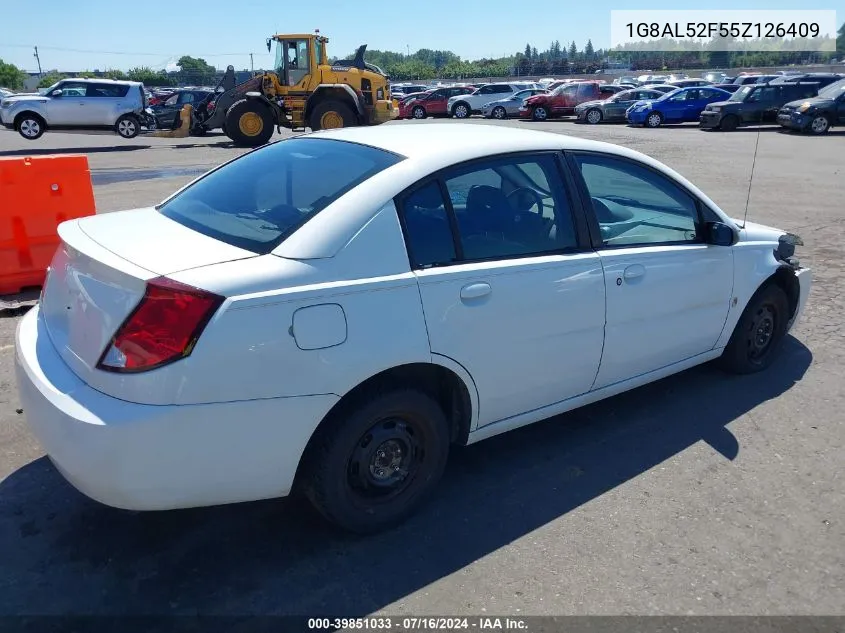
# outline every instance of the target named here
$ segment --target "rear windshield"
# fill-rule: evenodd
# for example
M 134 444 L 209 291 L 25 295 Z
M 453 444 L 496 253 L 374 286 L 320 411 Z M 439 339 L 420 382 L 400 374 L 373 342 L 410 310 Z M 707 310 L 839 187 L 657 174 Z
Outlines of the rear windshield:
M 370 177 L 400 161 L 403 157 L 383 150 L 355 143 L 325 139 L 292 138 L 253 151 L 209 174 L 158 207 L 163 215 L 194 230 L 227 243 L 261 254 L 268 253 L 315 214 Z

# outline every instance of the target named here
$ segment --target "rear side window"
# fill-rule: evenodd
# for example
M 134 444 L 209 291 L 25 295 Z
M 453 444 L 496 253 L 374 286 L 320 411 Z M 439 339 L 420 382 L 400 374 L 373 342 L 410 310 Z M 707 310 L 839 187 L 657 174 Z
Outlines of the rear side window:
M 359 184 L 402 160 L 401 156 L 379 149 L 355 143 L 325 139 L 292 138 L 249 153 L 211 173 L 158 207 L 162 214 L 194 230 L 227 243 L 261 254 L 268 253 L 310 218 Z
M 92 83 L 88 84 L 86 97 L 123 98 L 128 93 L 129 85 L 99 84 Z

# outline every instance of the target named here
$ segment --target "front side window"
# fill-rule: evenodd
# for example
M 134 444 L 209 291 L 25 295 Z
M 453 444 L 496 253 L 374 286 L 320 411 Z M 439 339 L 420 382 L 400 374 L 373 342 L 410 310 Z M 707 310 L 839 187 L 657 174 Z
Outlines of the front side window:
M 648 168 L 629 161 L 601 155 L 576 155 L 575 159 L 592 202 L 593 210 L 598 222 L 604 246 L 636 246 L 653 244 L 692 243 L 699 242 L 696 227 L 699 218 L 696 204 L 693 198 L 668 178 Z
M 79 82 L 67 81 L 57 86 L 57 88 L 62 90 L 62 97 L 85 97 L 87 90 L 87 84 L 83 82 Z
M 401 160 L 402 156 L 360 144 L 326 139 L 293 138 L 273 144 L 247 154 L 212 172 L 158 207 L 163 215 L 192 229 L 227 243 L 261 254 L 268 253 L 310 218 L 359 184 Z

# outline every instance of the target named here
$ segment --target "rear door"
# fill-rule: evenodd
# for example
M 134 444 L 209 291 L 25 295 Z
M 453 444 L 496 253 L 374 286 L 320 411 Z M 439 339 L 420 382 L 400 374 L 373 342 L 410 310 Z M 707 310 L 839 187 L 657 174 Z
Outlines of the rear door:
M 445 356 L 465 367 L 475 381 L 480 401 L 479 425 L 485 425 L 565 400 L 589 391 L 598 369 L 604 333 L 604 280 L 598 255 L 587 245 L 585 221 L 573 217 L 571 201 L 554 153 L 531 153 L 492 158 L 445 170 L 436 179 L 423 181 L 398 200 L 411 263 L 418 280 L 432 353 Z
M 106 83 L 89 83 L 87 87 L 88 114 L 90 115 L 90 124 L 98 126 L 110 126 L 114 124 L 121 113 L 127 109 L 126 102 L 129 89 L 128 85 Z

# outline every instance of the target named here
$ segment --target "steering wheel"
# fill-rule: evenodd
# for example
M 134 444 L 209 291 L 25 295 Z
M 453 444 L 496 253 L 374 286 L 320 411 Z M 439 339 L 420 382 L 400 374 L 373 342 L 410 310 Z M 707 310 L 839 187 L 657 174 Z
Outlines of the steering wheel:
M 537 208 L 537 214 L 542 216 L 543 208 L 543 197 L 535 190 L 528 187 L 519 187 L 508 193 L 506 197 L 508 201 L 515 210 L 521 213 L 530 211 L 535 205 Z

